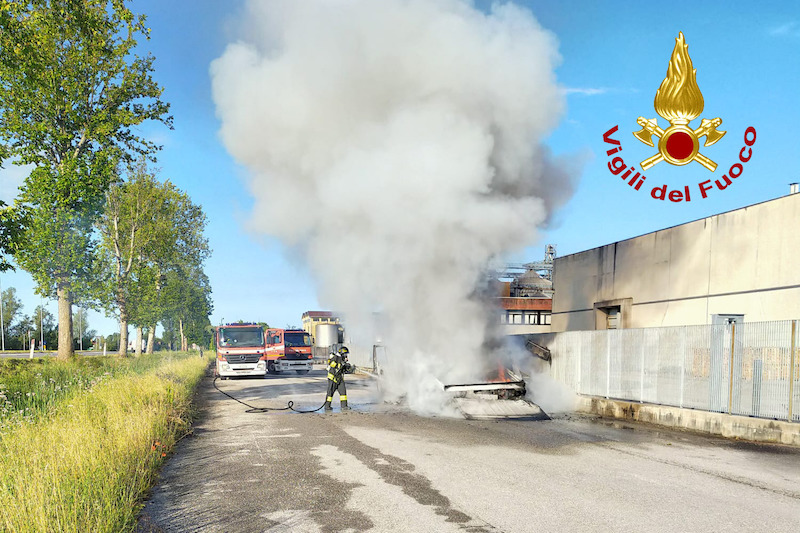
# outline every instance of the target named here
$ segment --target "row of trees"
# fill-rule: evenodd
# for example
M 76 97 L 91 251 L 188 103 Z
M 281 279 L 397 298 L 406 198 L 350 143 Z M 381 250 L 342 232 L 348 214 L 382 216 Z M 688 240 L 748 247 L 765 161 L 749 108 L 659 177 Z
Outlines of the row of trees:
M 206 218 L 200 207 L 192 203 L 189 197 L 169 182 L 159 182 L 149 169 L 145 160 L 141 159 L 128 167 L 128 181 L 112 184 L 108 192 L 105 207 L 97 223 L 102 238 L 100 272 L 95 278 L 104 280 L 101 300 L 106 303 L 107 311 L 116 313 L 120 320 L 121 347 L 128 345 L 127 332 L 129 323 L 136 326 L 137 336 L 134 345 L 140 350 L 143 326 L 148 328 L 147 350 L 152 352 L 155 336 L 155 326 L 159 321 L 169 332 L 178 329 L 181 349 L 188 349 L 189 338 L 203 345 L 206 325 L 210 325 L 208 317 L 211 311 L 210 286 L 202 267 L 210 252 L 204 233 Z
M 30 315 L 23 314 L 23 302 L 18 298 L 15 287 L 10 287 L 0 292 L 0 299 L 2 303 L 2 319 L 0 327 L 3 348 L 7 350 L 22 350 L 29 349 L 32 340 L 36 346 L 56 347 L 58 331 L 55 317 L 42 305 L 37 306 Z M 97 332 L 89 326 L 86 309 L 76 308 L 73 317 L 73 322 L 76 326 L 73 338 L 73 344 L 76 349 L 80 347 L 90 348 Z
M 58 357 L 67 359 L 73 355 L 73 304 L 102 307 L 121 318 L 120 351 L 125 353 L 128 323 L 154 331 L 157 321 L 183 330 L 182 345 L 197 321 L 207 323 L 211 308 L 209 285 L 201 267 L 209 249 L 202 235 L 206 220 L 200 209 L 170 183 L 159 183 L 148 165 L 160 147 L 137 133 L 137 126 L 149 120 L 173 127 L 168 104 L 161 100 L 162 88 L 153 80 L 153 55 L 141 57 L 135 54 L 136 39 L 150 34 L 143 17 L 131 13 L 124 0 L 31 0 L 15 2 L 0 0 L 0 162 L 34 166 L 13 206 L 0 206 L 0 269 L 9 268 L 8 254 L 35 279 L 37 294 L 58 300 Z

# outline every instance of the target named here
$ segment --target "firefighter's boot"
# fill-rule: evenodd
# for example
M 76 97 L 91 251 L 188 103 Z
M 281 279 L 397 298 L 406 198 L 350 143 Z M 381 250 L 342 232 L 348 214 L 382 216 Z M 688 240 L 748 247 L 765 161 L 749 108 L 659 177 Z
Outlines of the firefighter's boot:
M 341 411 L 346 411 L 351 409 L 348 405 L 347 398 L 346 394 L 345 396 L 340 396 L 341 402 Z
M 328 412 L 332 411 L 332 407 L 331 404 L 332 398 L 329 396 L 328 396 L 324 404 L 324 411 L 327 412 Z

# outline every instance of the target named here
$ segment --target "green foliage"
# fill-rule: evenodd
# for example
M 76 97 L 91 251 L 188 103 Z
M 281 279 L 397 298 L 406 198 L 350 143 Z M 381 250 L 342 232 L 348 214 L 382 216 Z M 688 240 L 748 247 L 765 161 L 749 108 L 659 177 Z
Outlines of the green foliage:
M 92 224 L 100 203 L 96 197 L 91 204 L 86 203 L 81 207 L 75 205 L 71 195 L 63 196 L 53 196 L 51 191 L 60 189 L 64 184 L 81 180 L 73 173 L 65 173 L 45 167 L 39 167 L 33 171 L 23 187 L 19 200 L 18 209 L 25 213 L 27 221 L 15 251 L 15 257 L 20 266 L 30 273 L 37 284 L 37 293 L 52 299 L 57 295 L 57 283 L 69 280 L 74 288 L 90 287 L 95 244 L 92 235 Z M 92 187 L 99 190 L 109 181 L 106 177 L 100 177 L 101 183 L 93 183 Z M 87 178 L 85 182 L 94 182 Z
M 0 201 L 0 272 L 14 269 L 7 256 L 17 244 L 20 236 L 21 230 L 19 217 L 15 214 L 14 210 L 7 206 L 4 202 Z M 0 163 L 2 162 L 2 158 L 0 158 Z
M 132 128 L 149 119 L 171 124 L 171 117 L 167 117 L 169 105 L 159 100 L 163 90 L 152 78 L 153 56 L 139 57 L 133 53 L 138 35 L 149 37 L 144 16 L 135 16 L 125 5 L 124 0 L 31 0 L 24 2 L 0 2 L 0 134 L 6 157 L 17 156 L 20 164 L 34 163 L 38 166 L 58 166 L 69 160 L 78 161 L 86 153 L 107 153 L 112 158 L 132 153 L 150 154 L 158 147 L 133 133 Z
M 134 274 L 141 271 L 145 250 L 153 246 L 153 241 L 158 237 L 153 227 L 161 209 L 163 195 L 155 176 L 148 170 L 146 160 L 141 158 L 128 166 L 128 180 L 114 183 L 107 192 L 105 208 L 96 224 L 102 236 L 102 272 L 98 279 L 102 279 L 103 306 L 110 315 L 118 315 L 121 326 L 120 330 L 125 336 L 120 339 L 124 347 L 121 353 L 127 351 L 127 329 L 132 305 L 136 303 L 140 285 L 143 281 Z
M 106 343 L 106 348 L 108 352 L 114 352 L 118 350 L 120 342 L 120 333 L 114 333 L 107 336 L 102 340 Z M 102 346 L 99 347 L 102 349 Z
M 29 379 L 27 390 L 50 391 L 57 387 L 53 382 L 64 384 L 58 395 L 50 396 L 46 406 L 39 402 L 33 407 L 6 418 L 0 433 L 0 531 L 36 531 L 113 532 L 134 530 L 142 501 L 153 484 L 164 459 L 190 427 L 192 413 L 191 398 L 209 363 L 209 359 L 187 354 L 160 355 L 133 359 L 113 358 L 79 358 L 75 363 L 20 361 L 9 374 L 0 365 L 0 382 L 24 372 Z
M 22 307 L 22 302 L 16 296 L 16 288 L 10 287 L 0 293 L 0 300 L 2 307 L 2 323 L 0 323 L 4 336 L 7 349 L 10 349 L 11 340 L 10 336 L 11 332 L 11 326 L 19 315 L 21 315 Z
M 27 315 L 23 315 L 16 323 L 11 325 L 9 332 L 10 342 L 7 338 L 6 344 L 8 350 L 27 350 L 30 346 L 29 339 L 33 338 L 37 339 L 37 345 L 38 343 L 38 337 L 33 337 L 33 332 L 35 328 L 33 319 Z
M 31 336 L 36 342 L 36 350 L 40 348 L 41 341 L 44 340 L 45 346 L 47 350 L 57 349 L 58 341 L 57 329 L 55 317 L 45 308 L 41 304 L 35 308 L 31 317 L 32 331 Z
M 10 359 L 0 360 L 0 430 L 9 424 L 35 420 L 47 415 L 56 404 L 77 391 L 88 390 L 106 375 L 112 375 L 120 365 L 106 358 L 95 357 L 93 358 L 81 358 L 67 364 L 60 363 L 48 358 L 27 359 Z
M 91 329 L 87 316 L 87 310 L 84 308 L 76 308 L 73 314 L 73 326 L 74 330 L 73 337 L 74 342 L 73 347 L 75 349 L 87 350 L 92 348 L 92 341 L 97 333 L 95 329 Z

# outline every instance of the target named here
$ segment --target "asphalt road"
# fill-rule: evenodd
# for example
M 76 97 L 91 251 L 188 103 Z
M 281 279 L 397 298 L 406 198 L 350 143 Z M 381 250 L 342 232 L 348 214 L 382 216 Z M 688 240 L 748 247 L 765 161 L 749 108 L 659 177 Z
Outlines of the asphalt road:
M 160 481 L 143 511 L 138 532 L 332 532 L 387 531 L 410 532 L 725 532 L 800 531 L 800 449 L 773 445 L 757 445 L 640 426 L 624 425 L 576 415 L 559 415 L 548 421 L 475 421 L 418 417 L 397 406 L 379 404 L 374 383 L 368 377 L 348 376 L 348 395 L 355 411 L 305 414 L 291 412 L 245 413 L 246 407 L 215 391 L 210 377 L 202 383 L 199 400 L 203 411 L 192 435 L 182 441 L 163 469 Z M 308 375 L 217 381 L 219 388 L 256 407 L 284 407 L 291 398 L 297 408 L 317 408 L 324 399 L 325 371 L 320 367 Z

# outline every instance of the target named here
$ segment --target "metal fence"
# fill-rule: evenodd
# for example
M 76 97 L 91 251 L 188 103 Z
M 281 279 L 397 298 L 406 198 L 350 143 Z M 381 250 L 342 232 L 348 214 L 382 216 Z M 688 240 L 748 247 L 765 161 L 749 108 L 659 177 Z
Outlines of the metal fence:
M 768 322 L 633 329 L 583 331 L 556 333 L 547 344 L 552 353 L 551 376 L 582 394 L 741 415 L 800 422 L 800 321 L 774 321 Z

